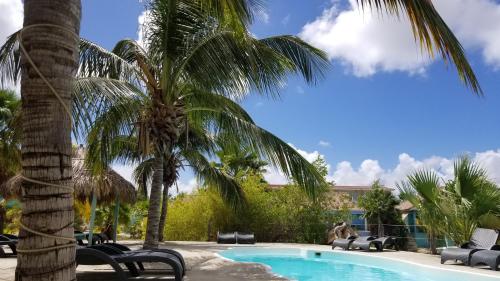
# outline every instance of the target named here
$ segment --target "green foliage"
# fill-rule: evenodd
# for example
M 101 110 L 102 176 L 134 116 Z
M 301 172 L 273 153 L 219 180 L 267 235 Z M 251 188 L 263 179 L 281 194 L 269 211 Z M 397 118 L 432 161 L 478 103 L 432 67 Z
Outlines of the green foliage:
M 21 102 L 14 92 L 0 89 L 0 185 L 20 170 L 21 164 L 20 141 L 21 124 L 20 116 Z
M 129 222 L 127 226 L 127 231 L 133 239 L 143 239 L 145 234 L 146 225 L 146 221 L 148 209 L 148 201 L 145 199 L 135 203 L 135 204 L 131 206 L 130 211 L 130 218 Z
M 470 240 L 472 233 L 477 226 L 495 228 L 499 226 L 500 208 L 500 190 L 492 181 L 488 179 L 486 171 L 467 157 L 461 157 L 454 163 L 454 178 L 441 186 L 439 177 L 432 171 L 418 171 L 408 176 L 408 180 L 397 185 L 401 192 L 400 197 L 404 200 L 408 200 L 417 208 L 419 217 L 431 238 L 441 235 L 451 238 L 458 245 Z
M 402 220 L 401 213 L 395 208 L 401 201 L 393 195 L 391 191 L 383 189 L 383 187 L 377 179 L 372 185 L 372 189 L 358 199 L 358 204 L 364 211 L 364 216 L 368 221 L 368 225 L 377 225 L 379 236 L 389 235 L 399 237 L 406 237 L 407 231 L 405 227 L 402 227 L 404 224 Z M 404 246 L 406 241 L 405 239 L 400 239 L 401 242 L 400 246 Z
M 223 201 L 216 191 L 210 188 L 197 190 L 192 194 L 179 196 L 171 201 L 167 219 L 168 223 L 165 230 L 165 236 L 167 240 L 214 240 L 218 231 L 250 231 L 254 232 L 258 240 L 264 242 L 287 242 L 322 243 L 326 241 L 327 231 L 334 221 L 335 215 L 327 210 L 327 201 L 318 199 L 315 203 L 306 196 L 303 190 L 295 185 L 288 185 L 281 189 L 272 190 L 268 188 L 268 184 L 264 182 L 260 175 L 248 175 L 241 183 L 247 202 L 244 208 L 234 210 Z

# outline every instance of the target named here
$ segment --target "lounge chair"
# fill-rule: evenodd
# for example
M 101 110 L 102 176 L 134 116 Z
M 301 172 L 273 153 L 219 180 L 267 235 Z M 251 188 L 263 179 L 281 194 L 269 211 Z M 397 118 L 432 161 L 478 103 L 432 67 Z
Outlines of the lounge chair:
M 348 238 L 344 239 L 335 239 L 332 243 L 332 249 L 335 249 L 336 247 L 340 247 L 344 250 L 349 250 L 350 247 L 353 242 L 357 237 L 355 236 L 349 236 Z
M 8 255 L 3 249 L 3 246 L 8 246 L 11 250 L 12 251 L 11 255 L 16 255 L 17 253 L 16 246 L 18 241 L 17 240 L 17 236 L 15 236 L 15 239 L 10 239 L 14 237 L 9 235 L 0 234 L 0 257 L 4 257 Z
M 236 238 L 236 232 L 226 233 L 217 232 L 217 243 L 220 244 L 236 244 L 237 239 Z
M 496 244 L 499 234 L 497 230 L 487 229 L 481 228 L 477 228 L 474 232 L 470 241 L 462 245 L 458 248 L 447 248 L 442 251 L 441 256 L 441 264 L 449 260 L 453 260 L 457 261 L 459 260 L 466 265 L 470 264 L 471 257 L 475 252 L 483 250 L 500 250 L 500 246 Z
M 486 265 L 488 266 L 493 270 L 498 271 L 498 267 L 500 263 L 500 251 L 490 250 L 481 250 L 483 251 L 478 251 L 472 254 L 472 256 L 470 262 L 470 266 L 482 265 Z
M 351 247 L 353 249 L 358 248 L 362 250 L 369 251 L 372 245 L 376 248 L 377 251 L 383 251 L 384 248 L 388 246 L 395 246 L 395 243 L 394 238 L 390 237 L 384 237 L 376 238 L 372 236 L 368 236 L 364 237 L 361 237 L 357 239 L 352 242 Z
M 146 249 L 132 250 L 128 247 L 125 245 L 117 243 L 113 243 L 109 242 L 111 243 L 104 243 L 103 245 L 111 246 L 112 247 L 116 248 L 121 251 L 126 252 L 161 252 L 170 254 L 177 257 L 179 260 L 182 266 L 183 270 L 183 275 L 185 275 L 185 269 L 186 271 L 185 262 L 183 256 L 178 252 L 174 250 L 170 249 Z M 144 270 L 143 264 L 139 262 L 138 265 L 141 270 Z
M 172 269 L 176 281 L 182 281 L 184 269 L 176 256 L 163 252 L 144 251 L 146 252 L 134 251 L 124 252 L 114 247 L 106 245 L 94 245 L 89 247 L 78 247 L 76 251 L 76 261 L 77 265 L 99 265 L 108 264 L 116 271 L 119 280 L 126 280 L 127 278 L 125 273 L 119 264 L 125 264 L 132 276 L 139 276 L 139 272 L 133 263 L 158 262 L 169 265 Z
M 248 233 L 240 232 L 236 232 L 236 243 L 241 244 L 255 244 L 255 238 L 254 233 Z

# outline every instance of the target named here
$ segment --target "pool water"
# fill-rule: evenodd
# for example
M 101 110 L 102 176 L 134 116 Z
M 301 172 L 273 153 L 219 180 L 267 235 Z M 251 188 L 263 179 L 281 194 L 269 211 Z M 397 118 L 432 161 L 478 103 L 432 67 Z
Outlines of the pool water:
M 271 271 L 276 274 L 292 280 L 303 281 L 376 281 L 443 281 L 447 280 L 460 281 L 499 281 L 500 279 L 489 276 L 421 266 L 414 264 L 378 257 L 338 252 L 319 252 L 297 249 L 268 248 L 256 247 L 246 247 L 229 249 L 220 253 L 221 256 L 235 261 L 259 263 L 271 267 Z M 320 257 L 315 253 L 321 253 Z

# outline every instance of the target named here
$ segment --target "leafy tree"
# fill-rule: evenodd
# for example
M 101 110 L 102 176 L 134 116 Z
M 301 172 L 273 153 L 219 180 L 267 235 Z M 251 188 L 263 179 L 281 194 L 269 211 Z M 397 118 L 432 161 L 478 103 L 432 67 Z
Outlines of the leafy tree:
M 358 205 L 364 210 L 364 216 L 370 222 L 376 221 L 378 232 L 378 236 L 382 237 L 385 235 L 384 228 L 384 224 L 390 224 L 395 220 L 393 219 L 401 216 L 397 209 L 395 207 L 401 202 L 389 191 L 384 189 L 378 180 L 371 185 L 371 190 L 366 193 L 360 197 L 358 201 Z
M 13 91 L 4 90 L 0 90 L 0 185 L 20 170 L 21 166 L 20 133 L 21 128 L 20 125 L 21 102 L 20 100 Z

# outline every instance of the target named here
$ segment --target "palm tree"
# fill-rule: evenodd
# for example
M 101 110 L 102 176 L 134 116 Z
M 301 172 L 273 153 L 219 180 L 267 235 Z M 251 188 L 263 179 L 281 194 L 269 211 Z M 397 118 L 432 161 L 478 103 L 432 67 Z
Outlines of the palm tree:
M 196 168 L 205 167 L 196 172 L 232 191 L 225 190 L 226 197 L 235 202 L 242 199 L 236 184 L 220 173 L 206 173 L 210 167 L 201 153 L 190 148 L 181 149 L 186 139 L 187 146 L 195 146 L 189 140 L 199 132 L 204 139 L 222 133 L 231 134 L 242 143 L 247 143 L 277 166 L 282 167 L 286 174 L 294 178 L 302 185 L 312 191 L 322 180 L 312 166 L 288 145 L 255 125 L 246 113 L 232 100 L 243 97 L 251 90 L 272 95 L 276 94 L 286 75 L 290 73 L 300 73 L 308 82 L 313 83 L 328 63 L 325 54 L 293 36 L 279 36 L 258 40 L 246 32 L 246 25 L 250 18 L 248 7 L 241 11 L 233 7 L 238 14 L 230 15 L 209 9 L 201 2 L 154 0 L 147 6 L 152 19 L 146 29 L 146 50 L 131 40 L 121 40 L 110 53 L 89 43 L 81 48 L 86 48 L 80 68 L 82 74 L 115 79 L 136 88 L 132 94 L 103 106 L 106 110 L 98 114 L 88 138 L 90 151 L 97 140 L 104 151 L 113 149 L 103 140 L 134 135 L 138 142 L 137 151 L 140 156 L 152 159 L 152 180 L 145 247 L 157 247 L 160 215 L 161 189 L 162 183 L 168 188 L 175 182 L 180 154 Z M 211 146 L 201 152 L 213 153 Z M 101 163 L 112 160 L 108 155 Z M 191 155 L 184 155 L 187 150 Z
M 443 233 L 443 215 L 439 206 L 441 189 L 439 184 L 440 180 L 436 173 L 430 171 L 420 170 L 408 175 L 407 180 L 397 184 L 396 185 L 400 192 L 400 199 L 409 201 L 418 211 L 419 218 L 426 230 L 429 240 L 430 249 L 432 254 L 436 254 L 437 252 L 436 238 Z
M 470 240 L 474 230 L 478 226 L 491 228 L 495 229 L 499 227 L 500 207 L 500 191 L 495 183 L 490 180 L 485 170 L 465 156 L 458 159 L 454 164 L 454 178 L 446 183 L 443 192 L 441 202 L 441 207 L 446 223 L 446 234 L 458 245 Z
M 26 52 L 22 52 L 20 64 L 8 66 L 21 68 L 22 122 L 22 168 L 24 177 L 37 181 L 52 184 L 52 186 L 26 181 L 23 184 L 22 226 L 19 235 L 16 280 L 75 280 L 75 249 L 74 242 L 56 237 L 73 238 L 73 196 L 64 188 L 56 185 L 71 186 L 72 180 L 71 153 L 71 119 L 65 109 L 71 109 L 71 95 L 74 77 L 78 66 L 78 46 L 81 10 L 80 0 L 56 0 L 50 1 L 24 0 L 24 30 L 21 35 L 21 40 Z M 1 69 L 3 78 L 14 73 L 5 71 L 5 66 Z M 57 92 L 59 99 L 48 86 L 49 83 Z
M 21 128 L 20 123 L 20 118 L 21 104 L 20 100 L 13 91 L 4 90 L 0 90 L 0 185 L 20 170 L 21 162 L 20 139 L 20 132 Z
M 467 157 L 461 157 L 454 163 L 454 178 L 443 185 L 439 184 L 441 180 L 433 171 L 419 171 L 410 175 L 407 180 L 399 184 L 400 196 L 403 200 L 409 200 L 417 209 L 421 220 L 424 224 L 430 239 L 431 250 L 434 254 L 436 250 L 436 243 L 435 239 L 439 234 L 450 238 L 458 245 L 470 240 L 473 232 L 477 226 L 495 228 L 500 225 L 500 190 L 492 181 L 488 179 L 486 171 Z

